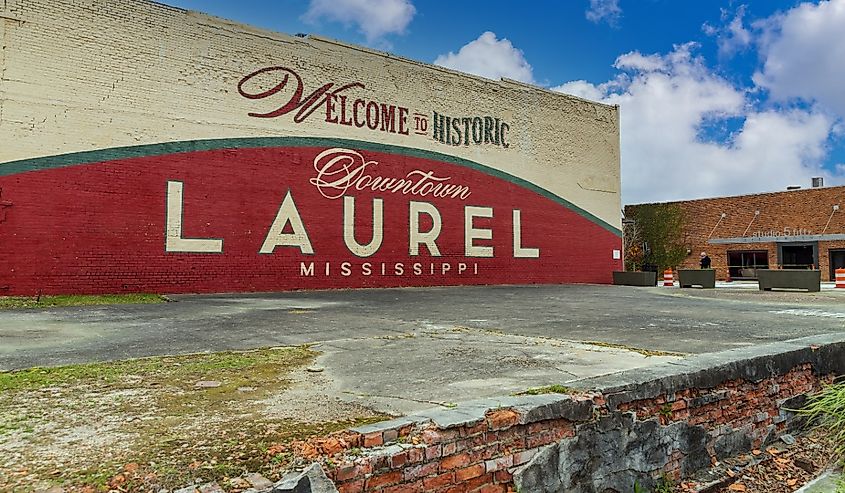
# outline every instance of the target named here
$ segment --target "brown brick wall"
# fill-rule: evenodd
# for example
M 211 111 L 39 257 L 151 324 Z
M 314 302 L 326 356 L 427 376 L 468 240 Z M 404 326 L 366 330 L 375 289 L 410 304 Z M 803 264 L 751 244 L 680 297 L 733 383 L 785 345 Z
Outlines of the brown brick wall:
M 414 422 L 405 418 L 383 424 L 375 431 L 361 433 L 350 431 L 294 444 L 293 452 L 305 461 L 319 460 L 341 493 L 391 492 L 514 492 L 514 474 L 539 452 L 551 444 L 578 436 L 580 430 L 587 430 L 590 420 L 616 413 L 635 413 L 637 421 L 658 420 L 662 427 L 680 421 L 702 428 L 707 436 L 706 450 L 712 462 L 724 458 L 714 446 L 720 438 L 739 433 L 745 435 L 751 448 L 759 448 L 767 440 L 787 429 L 791 399 L 819 389 L 822 384 L 832 380 L 832 375 L 819 375 L 810 363 L 798 364 L 785 373 L 760 380 L 727 379 L 710 388 L 686 387 L 655 397 L 610 404 L 601 392 L 559 397 L 561 401 L 571 399 L 591 406 L 583 416 L 593 416 L 579 421 L 556 417 L 531 421 L 530 413 L 518 407 L 491 409 L 479 421 L 468 421 L 452 426 L 438 426 L 430 422 Z M 647 473 L 654 477 L 667 476 L 677 480 L 690 471 L 684 450 L 667 450 L 663 466 Z
M 711 258 L 713 267 L 717 270 L 717 278 L 725 280 L 728 276 L 728 251 L 768 250 L 769 267 L 775 267 L 778 262 L 776 242 L 753 243 L 717 244 L 708 243 L 708 239 L 723 238 L 750 237 L 756 233 L 796 231 L 811 235 L 826 234 L 845 234 L 845 187 L 839 186 L 770 193 L 674 202 L 681 207 L 685 215 L 685 227 L 678 235 L 691 252 L 680 268 L 698 268 L 700 251 L 706 251 Z M 829 270 L 829 249 L 845 249 L 845 241 L 820 241 L 818 245 L 819 263 L 823 281 L 831 280 Z M 625 206 L 626 216 L 630 216 L 640 204 Z M 833 213 L 833 205 L 839 205 L 841 209 Z M 719 223 L 720 217 L 723 212 L 726 216 Z M 755 219 L 755 213 L 758 209 L 760 213 Z

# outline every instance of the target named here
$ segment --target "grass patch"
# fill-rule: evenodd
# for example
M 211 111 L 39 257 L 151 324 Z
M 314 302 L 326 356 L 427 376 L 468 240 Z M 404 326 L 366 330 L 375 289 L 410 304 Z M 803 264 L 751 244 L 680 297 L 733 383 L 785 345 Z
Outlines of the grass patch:
M 514 395 L 532 395 L 555 394 L 576 394 L 582 392 L 578 389 L 562 385 L 556 384 L 542 387 L 532 388 L 517 393 Z
M 249 351 L 143 358 L 114 362 L 96 363 L 0 372 L 0 392 L 41 389 L 47 387 L 75 385 L 114 385 L 131 376 L 142 376 L 146 385 L 179 384 L 208 377 L 217 380 L 228 380 L 230 385 L 247 386 L 260 380 L 268 373 L 292 366 L 300 366 L 317 354 L 304 346 L 297 348 L 269 349 Z
M 647 357 L 660 356 L 668 356 L 683 357 L 687 356 L 686 354 L 677 352 L 654 350 L 647 349 L 628 346 L 623 344 L 619 344 L 599 341 L 578 341 L 582 344 L 590 345 L 614 349 L 621 349 L 641 354 Z
M 810 397 L 804 408 L 799 410 L 799 414 L 807 417 L 811 423 L 825 430 L 834 441 L 834 447 L 836 458 L 841 464 L 845 464 L 845 382 L 840 382 L 823 387 L 821 391 Z
M 88 295 L 54 295 L 35 297 L 0 297 L 0 309 L 25 309 L 72 306 L 110 305 L 115 304 L 144 304 L 163 303 L 167 301 L 162 295 L 139 293 L 134 294 Z
M 245 472 L 258 472 L 275 482 L 293 461 L 289 443 L 390 418 L 361 408 L 332 411 L 317 422 L 309 412 L 286 406 L 283 419 L 268 410 L 274 402 L 286 399 L 292 373 L 312 363 L 318 353 L 305 346 L 242 351 L 145 358 L 123 361 L 0 372 L 0 444 L 11 445 L 21 454 L 9 467 L 10 475 L 0 474 L 0 491 L 30 491 L 34 484 L 60 484 L 68 491 L 104 492 L 114 490 L 129 492 L 180 488 L 198 481 L 218 481 L 224 486 Z M 197 382 L 214 380 L 219 386 L 197 388 Z M 320 405 L 303 401 L 302 406 L 311 410 Z

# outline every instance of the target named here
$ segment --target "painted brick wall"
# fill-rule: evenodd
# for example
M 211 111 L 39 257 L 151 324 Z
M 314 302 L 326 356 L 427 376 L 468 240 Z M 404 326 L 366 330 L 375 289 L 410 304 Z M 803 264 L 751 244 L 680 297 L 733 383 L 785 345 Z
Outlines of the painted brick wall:
M 812 235 L 824 234 L 845 234 L 845 187 L 840 186 L 739 196 L 676 202 L 685 214 L 685 229 L 677 234 L 690 250 L 690 255 L 683 264 L 681 268 L 698 268 L 698 254 L 705 250 L 712 259 L 712 267 L 717 270 L 717 278 L 724 279 L 728 278 L 727 251 L 769 250 L 769 266 L 777 265 L 777 248 L 774 242 L 735 244 L 708 244 L 708 238 L 723 238 L 753 236 L 755 232 L 784 231 L 787 227 L 790 231 L 803 230 Z M 830 280 L 828 249 L 845 249 L 845 241 L 824 241 L 819 243 L 819 266 L 823 280 Z M 626 215 L 632 215 L 639 205 L 625 206 Z M 840 210 L 833 212 L 834 205 L 840 206 Z M 720 215 L 727 214 L 720 222 Z M 755 211 L 761 212 L 755 219 Z
M 16 191 L 7 219 L 0 226 L 3 247 L 17 254 L 0 259 L 4 282 L 9 293 L 112 292 L 145 290 L 159 292 L 212 292 L 436 285 L 580 282 L 606 283 L 615 264 L 609 252 L 618 247 L 619 237 L 556 201 L 504 179 L 455 164 L 433 162 L 456 183 L 467 185 L 468 200 L 358 191 L 355 195 L 354 235 L 344 235 L 344 198 L 328 199 L 308 181 L 314 170 L 309 164 L 323 147 L 271 147 L 218 150 L 108 161 L 0 177 L 0 185 Z M 411 202 L 432 204 L 440 218 L 441 231 L 432 245 L 438 249 L 436 257 L 423 242 L 417 255 L 409 255 Z M 291 198 L 308 238 L 307 246 L 282 244 L 263 251 L 286 195 Z M 167 217 L 182 219 L 181 237 L 219 241 L 219 251 L 196 253 L 175 251 L 166 244 Z M 475 245 L 492 248 L 491 256 L 467 255 L 465 224 L 468 205 L 489 207 L 492 218 L 476 217 L 472 225 L 489 231 L 491 238 L 474 240 Z M 365 158 L 388 166 L 400 176 L 413 169 L 430 169 L 432 160 L 375 151 L 361 151 Z M 383 240 L 375 254 L 364 256 L 351 252 L 343 237 L 353 237 L 362 244 L 370 242 L 374 231 L 373 200 L 383 200 Z M 182 214 L 166 212 L 168 182 L 182 185 Z M 537 249 L 535 257 L 519 257 L 513 241 L 516 235 L 522 248 Z M 432 229 L 432 217 L 421 213 L 421 232 Z M 302 164 L 280 168 L 278 160 Z M 514 210 L 520 213 L 520 227 L 515 227 Z M 596 250 L 606 253 L 597 259 Z
M 137 291 L 186 292 L 494 283 L 610 282 L 610 272 L 622 265 L 613 252 L 620 249 L 618 109 L 514 82 L 488 80 L 317 37 L 292 37 L 142 0 L 6 0 L 0 9 L 3 42 L 0 88 L 0 282 L 0 294 Z M 383 247 L 370 256 L 345 247 L 343 197 L 325 196 L 343 188 L 337 172 L 360 178 L 342 161 L 320 179 L 316 155 L 330 149 L 361 153 L 368 164 L 367 179 L 403 180 L 428 174 L 428 182 L 461 185 L 473 191 L 459 199 L 392 190 L 346 187 L 340 194 L 356 199 L 355 239 L 365 245 L 372 236 L 374 199 L 384 201 Z M 413 253 L 409 221 L 411 201 L 427 202 L 441 214 L 440 256 L 423 247 L 420 255 Z M 312 244 L 305 248 L 288 209 L 280 227 L 278 248 L 260 253 L 289 191 Z M 416 261 L 441 273 L 362 275 L 364 262 L 414 272 Z M 300 275 L 303 261 L 318 271 L 328 263 L 330 275 Z M 423 212 L 417 232 L 425 233 L 436 221 Z M 484 208 L 469 226 L 463 222 L 473 208 Z M 345 262 L 360 274 L 341 274 Z M 313 180 L 335 182 L 321 190 Z M 465 238 L 478 248 L 468 255 Z

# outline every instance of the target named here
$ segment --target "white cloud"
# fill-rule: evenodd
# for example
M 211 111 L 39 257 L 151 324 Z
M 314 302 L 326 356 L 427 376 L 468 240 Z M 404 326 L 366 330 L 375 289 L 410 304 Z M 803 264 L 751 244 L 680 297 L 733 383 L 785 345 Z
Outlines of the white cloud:
M 826 154 L 826 145 L 834 124 L 830 117 L 818 111 L 795 109 L 756 110 L 746 91 L 710 70 L 694 52 L 696 44 L 677 45 L 669 54 L 645 56 L 635 51 L 618 57 L 615 66 L 624 72 L 604 83 L 596 85 L 583 81 L 569 82 L 553 89 L 620 106 L 623 202 L 631 203 L 686 199 L 779 190 L 793 184 L 808 185 L 810 176 L 825 176 L 829 182 L 842 181 L 842 173 L 823 172 L 820 165 Z M 712 139 L 702 136 L 702 128 L 723 125 L 731 118 L 741 123 L 733 134 Z
M 772 98 L 783 101 L 798 98 L 817 103 L 834 112 L 841 118 L 845 118 L 845 90 L 841 87 L 845 76 L 845 0 L 829 0 L 816 4 L 804 3 L 782 14 L 774 16 L 753 24 L 761 32 L 759 44 L 763 63 L 762 69 L 754 75 L 754 83 L 769 90 Z
M 640 53 L 635 51 L 636 52 L 630 52 L 619 57 L 617 59 L 614 64 L 615 68 L 626 70 L 624 69 L 647 71 L 665 70 L 666 66 L 662 57 L 658 55 L 653 55 L 645 56 Z
M 315 22 L 324 18 L 332 21 L 357 25 L 360 31 L 366 36 L 367 40 L 371 42 L 387 34 L 396 33 L 402 34 L 415 15 L 416 10 L 410 0 L 310 0 L 309 8 L 302 18 L 308 22 Z
M 733 18 L 728 22 L 730 15 L 729 11 L 725 9 L 721 9 L 721 20 L 724 25 L 720 27 L 715 27 L 705 23 L 702 28 L 707 35 L 716 37 L 720 55 L 726 56 L 730 56 L 749 47 L 753 40 L 752 32 L 746 28 L 743 19 L 745 15 L 746 5 L 741 5 L 737 10 Z
M 514 47 L 507 38 L 498 39 L 495 33 L 488 31 L 482 34 L 476 39 L 461 47 L 457 53 L 452 52 L 438 56 L 433 64 L 496 80 L 504 77 L 528 83 L 534 83 L 532 66 L 526 60 L 522 51 Z
M 594 85 L 584 80 L 577 80 L 568 82 L 556 87 L 553 87 L 552 90 L 580 97 L 586 99 L 596 101 L 602 100 L 605 96 L 606 92 L 603 87 Z
M 598 23 L 605 21 L 612 26 L 616 26 L 622 15 L 622 11 L 618 4 L 618 0 L 590 0 L 590 8 L 584 13 L 587 19 L 594 23 Z

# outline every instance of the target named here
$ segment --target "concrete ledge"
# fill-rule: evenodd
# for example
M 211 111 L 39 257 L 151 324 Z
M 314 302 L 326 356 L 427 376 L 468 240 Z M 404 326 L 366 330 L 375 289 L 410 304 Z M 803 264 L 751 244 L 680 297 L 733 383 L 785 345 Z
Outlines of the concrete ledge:
M 588 396 L 600 395 L 605 399 L 609 410 L 615 410 L 621 403 L 658 397 L 692 387 L 706 389 L 715 387 L 724 382 L 739 379 L 755 382 L 771 377 L 785 374 L 801 364 L 811 364 L 816 374 L 845 375 L 845 332 L 808 337 L 715 353 L 695 355 L 678 362 L 667 363 L 571 382 L 569 386 L 591 392 Z M 459 402 L 455 408 L 436 408 L 387 421 L 354 428 L 349 431 L 365 434 L 396 431 L 409 426 L 417 427 L 431 424 L 443 430 L 480 424 L 489 412 L 500 409 L 512 409 L 519 413 L 519 424 L 528 424 L 544 420 L 565 419 L 575 422 L 591 419 L 594 404 L 589 397 L 578 399 L 566 394 L 544 394 L 527 396 L 510 396 Z
M 811 364 L 816 374 L 845 374 L 845 333 L 816 336 L 721 352 L 696 355 L 683 360 L 605 376 L 586 379 L 570 383 L 570 385 L 603 393 L 612 411 L 622 402 L 652 398 L 686 388 L 712 388 L 726 381 L 741 379 L 756 382 L 773 376 L 782 375 L 801 364 Z

